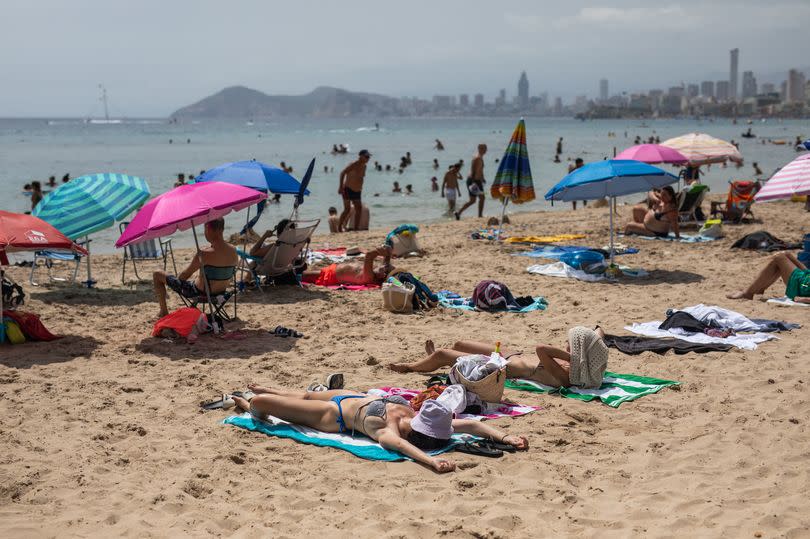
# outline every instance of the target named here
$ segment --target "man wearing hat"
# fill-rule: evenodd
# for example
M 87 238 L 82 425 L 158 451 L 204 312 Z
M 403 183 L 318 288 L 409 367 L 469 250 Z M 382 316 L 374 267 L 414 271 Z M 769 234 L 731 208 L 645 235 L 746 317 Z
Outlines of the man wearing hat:
M 366 166 L 370 159 L 371 155 L 368 150 L 364 149 L 358 153 L 358 159 L 350 164 L 341 172 L 339 182 L 339 188 L 338 193 L 344 198 L 344 209 L 340 217 L 339 226 L 339 231 L 345 231 L 346 226 L 350 211 L 350 207 L 354 207 L 354 230 L 360 230 L 360 223 L 362 211 L 362 202 L 361 197 L 363 184 L 366 170 Z

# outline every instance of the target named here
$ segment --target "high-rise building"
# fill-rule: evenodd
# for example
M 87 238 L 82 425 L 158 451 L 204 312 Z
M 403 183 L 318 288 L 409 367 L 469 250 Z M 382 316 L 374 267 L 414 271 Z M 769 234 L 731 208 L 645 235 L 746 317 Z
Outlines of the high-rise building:
M 775 84 L 771 83 L 763 83 L 760 88 L 761 93 L 764 94 L 768 94 L 777 93 L 776 87 Z
M 729 95 L 727 99 L 736 100 L 738 95 L 738 72 L 739 48 L 735 48 L 730 51 L 730 65 L 729 88 Z
M 434 95 L 432 101 L 435 108 L 439 110 L 446 110 L 450 108 L 452 101 L 451 96 L 443 95 Z
M 523 71 L 519 79 L 518 84 L 517 105 L 522 109 L 528 108 L 529 102 L 529 82 L 525 71 Z
M 668 90 L 667 95 L 673 97 L 677 97 L 679 98 L 685 96 L 686 94 L 685 88 L 682 86 L 677 86 L 675 87 L 670 87 Z
M 804 73 L 801 72 L 795 69 L 791 69 L 788 73 L 785 95 L 784 100 L 788 102 L 804 102 L 804 89 L 806 80 Z
M 484 107 L 484 98 L 483 94 L 479 93 L 476 93 L 474 97 L 474 104 L 475 108 L 479 109 Z
M 506 101 L 506 90 L 504 89 L 499 90 L 499 91 L 498 95 L 495 100 L 495 105 L 501 107 L 505 105 Z
M 689 84 L 687 87 L 687 96 L 690 98 L 694 98 L 698 96 L 699 94 L 699 86 L 696 84 Z
M 604 103 L 608 100 L 609 94 L 609 84 L 607 79 L 601 79 L 599 82 L 599 97 L 600 101 Z
M 701 90 L 700 92 L 703 97 L 707 98 L 711 98 L 715 97 L 715 83 L 712 81 L 701 81 Z
M 554 99 L 553 114 L 556 116 L 561 116 L 563 111 L 562 97 L 555 97 Z
M 718 101 L 728 101 L 730 98 L 730 81 L 726 80 L 721 80 L 716 82 L 715 89 L 715 96 Z
M 757 84 L 756 79 L 752 71 L 744 71 L 742 75 L 742 93 L 741 95 L 743 99 L 753 97 L 757 94 Z
M 465 108 L 469 107 L 469 95 L 467 94 L 460 94 L 459 97 L 459 104 L 460 106 Z

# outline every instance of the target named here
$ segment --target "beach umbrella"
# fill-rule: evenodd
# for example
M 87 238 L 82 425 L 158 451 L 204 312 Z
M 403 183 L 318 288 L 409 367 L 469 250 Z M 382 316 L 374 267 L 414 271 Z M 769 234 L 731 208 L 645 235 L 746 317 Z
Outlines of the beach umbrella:
M 298 208 L 304 201 L 304 195 L 308 193 L 308 186 L 314 171 L 315 162 L 315 158 L 313 158 L 310 163 L 302 179 L 300 187 L 295 199 L 292 218 L 297 219 L 298 213 Z
M 503 208 L 501 222 L 505 213 L 507 204 L 511 201 L 515 203 L 527 202 L 535 199 L 535 194 L 533 184 L 526 140 L 526 131 L 524 119 L 521 118 L 514 130 L 501 161 L 490 190 L 492 197 L 503 202 Z
M 195 226 L 224 216 L 233 211 L 238 211 L 266 199 L 267 194 L 244 186 L 221 182 L 210 181 L 198 183 L 182 185 L 154 198 L 144 205 L 133 218 L 115 244 L 119 248 L 132 244 L 169 235 L 177 231 L 192 230 L 198 254 L 199 244 Z M 204 279 L 206 296 L 213 311 L 207 280 Z M 204 263 L 200 255 L 200 271 L 204 273 Z
M 87 251 L 45 221 L 34 216 L 9 212 L 0 210 L 0 267 L 9 264 L 7 253 L 13 252 L 46 250 L 76 253 L 86 255 Z M 0 320 L 0 342 L 4 341 L 4 326 Z M 3 313 L 2 293 L 0 294 L 0 319 Z
M 298 195 L 301 190 L 301 183 L 290 174 L 281 169 L 255 160 L 242 161 L 225 163 L 209 170 L 195 178 L 195 182 L 204 182 L 217 181 L 239 185 L 263 192 L 271 192 L 275 194 L 287 194 Z M 241 233 L 246 233 L 248 228 L 252 228 L 261 216 L 265 206 L 262 201 L 257 209 L 257 214 L 251 222 L 248 211 L 245 226 Z M 310 195 L 305 188 L 303 194 Z
M 810 154 L 805 154 L 795 159 L 776 172 L 754 196 L 756 201 L 761 202 L 789 198 L 795 195 L 810 195 Z
M 143 179 L 122 174 L 104 173 L 82 176 L 62 185 L 47 195 L 43 199 L 33 210 L 31 214 L 49 223 L 70 239 L 85 238 L 85 244 L 89 245 L 88 236 L 93 233 L 112 226 L 116 221 L 120 221 L 144 203 L 150 196 L 149 187 Z M 94 283 L 91 277 L 90 255 L 87 255 L 87 277 L 86 286 L 92 287 Z
M 665 163 L 677 165 L 683 165 L 687 164 L 688 160 L 685 156 L 675 149 L 665 146 L 657 144 L 641 144 L 627 148 L 613 158 L 621 160 L 634 160 L 649 164 L 656 164 Z
M 677 177 L 658 168 L 635 160 L 604 160 L 587 164 L 571 172 L 545 194 L 545 199 L 567 201 L 610 198 L 610 244 L 611 266 L 614 258 L 613 245 L 614 232 L 613 219 L 616 197 L 648 191 L 655 188 L 660 188 L 678 181 Z
M 730 143 L 703 133 L 690 133 L 666 140 L 661 145 L 677 150 L 686 157 L 691 165 L 699 165 L 724 162 L 729 160 L 740 164 L 743 159 L 737 148 Z

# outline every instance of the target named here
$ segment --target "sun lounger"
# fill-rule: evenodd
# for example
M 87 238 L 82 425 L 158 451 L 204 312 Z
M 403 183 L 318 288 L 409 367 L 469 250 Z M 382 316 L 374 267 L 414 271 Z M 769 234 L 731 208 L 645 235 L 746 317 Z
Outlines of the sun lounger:
M 125 276 L 127 261 L 130 261 L 137 279 L 141 280 L 138 271 L 136 262 L 162 260 L 163 264 L 163 270 L 166 271 L 168 257 L 170 256 L 173 264 L 174 274 L 178 274 L 171 244 L 171 238 L 166 240 L 160 239 L 156 241 L 153 239 L 138 243 L 127 245 L 124 249 L 122 269 L 122 284 L 125 283 Z M 129 222 L 120 222 L 118 228 L 122 235 Z

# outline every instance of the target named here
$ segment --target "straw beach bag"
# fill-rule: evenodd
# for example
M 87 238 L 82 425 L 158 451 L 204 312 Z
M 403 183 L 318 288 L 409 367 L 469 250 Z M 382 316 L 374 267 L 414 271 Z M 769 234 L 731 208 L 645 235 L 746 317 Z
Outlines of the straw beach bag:
M 506 369 L 502 368 L 489 374 L 480 380 L 477 381 L 467 380 L 455 366 L 451 369 L 450 376 L 450 382 L 461 384 L 468 391 L 476 394 L 482 401 L 487 402 L 500 403 L 502 399 L 506 380 Z
M 383 308 L 390 312 L 401 313 L 413 313 L 413 300 L 415 288 L 411 283 L 399 283 L 385 282 L 382 286 Z

